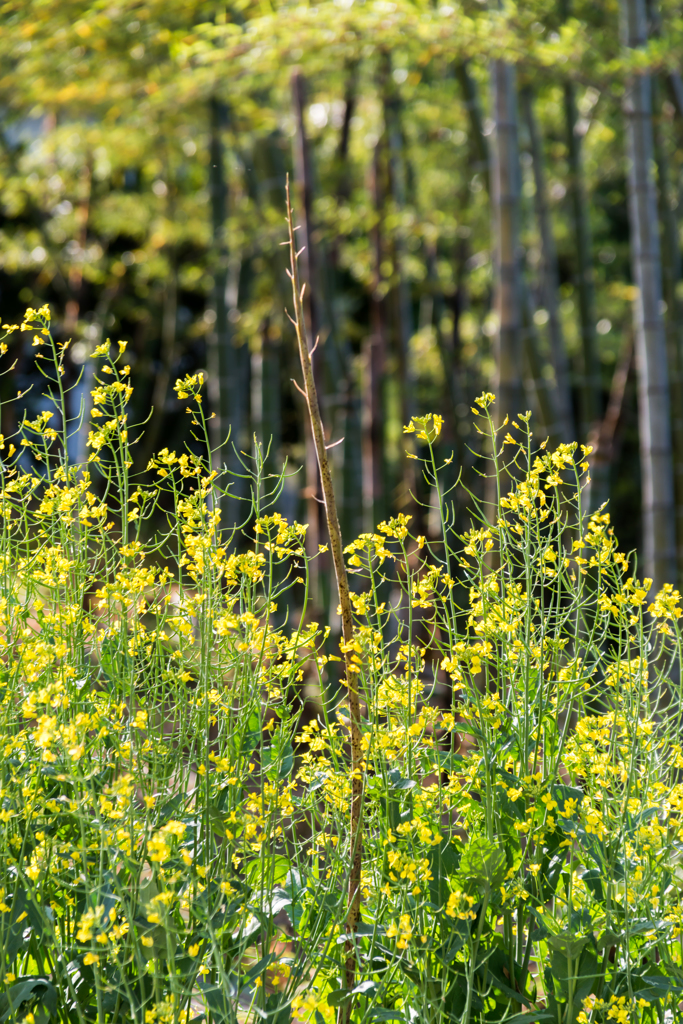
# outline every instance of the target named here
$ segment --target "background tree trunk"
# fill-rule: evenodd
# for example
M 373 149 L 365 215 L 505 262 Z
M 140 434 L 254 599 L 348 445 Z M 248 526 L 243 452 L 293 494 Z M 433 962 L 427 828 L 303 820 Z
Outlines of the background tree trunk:
M 577 130 L 577 115 L 574 85 L 566 81 L 564 88 L 565 127 L 568 163 L 568 189 L 576 258 L 574 281 L 577 292 L 582 350 L 582 374 L 580 388 L 580 432 L 584 440 L 596 438 L 600 423 L 602 402 L 600 366 L 597 348 L 594 273 L 592 258 L 592 241 L 588 203 L 583 182 L 583 173 L 581 153 L 581 137 Z
M 234 347 L 231 313 L 237 308 L 241 263 L 233 259 L 231 264 L 227 240 L 227 224 L 229 193 L 224 151 L 223 135 L 227 122 L 227 111 L 224 105 L 214 98 L 210 102 L 210 159 L 209 178 L 211 205 L 214 283 L 213 298 L 215 317 L 214 328 L 210 343 L 213 347 L 217 374 L 216 404 L 217 422 L 214 427 L 213 443 L 219 446 L 214 458 L 216 464 L 238 475 L 242 470 L 237 452 L 249 449 L 249 444 L 250 360 L 247 346 Z M 231 479 L 229 492 L 222 502 L 222 524 L 228 528 L 242 520 L 241 499 L 245 497 L 244 481 L 236 476 Z
M 653 579 L 656 588 L 675 575 L 676 557 L 675 517 L 666 337 L 661 309 L 662 285 L 656 190 L 652 172 L 653 154 L 652 100 L 650 75 L 643 73 L 631 76 L 627 86 L 624 105 L 627 143 L 629 210 L 633 275 L 638 288 L 638 296 L 634 304 L 634 319 L 637 362 L 642 490 L 644 572 Z M 648 37 L 644 0 L 621 0 L 623 42 L 633 48 L 644 46 Z
M 674 475 L 674 486 L 676 505 L 676 536 L 679 586 L 683 584 L 683 385 L 682 347 L 683 309 L 677 293 L 677 286 L 682 277 L 681 257 L 674 197 L 670 176 L 669 159 L 663 121 L 661 84 L 655 79 L 653 83 L 653 97 L 655 101 L 654 142 L 658 181 L 658 199 L 661 224 L 662 266 L 662 286 L 664 300 L 666 304 L 665 323 L 668 359 Z
M 402 227 L 399 223 L 394 229 L 391 246 L 391 256 L 394 269 L 395 284 L 388 298 L 391 303 L 394 349 L 398 365 L 398 377 L 402 425 L 407 425 L 416 412 L 415 401 L 415 383 L 410 351 L 410 342 L 413 332 L 413 315 L 410 284 L 405 277 L 405 248 L 402 236 Z M 407 172 L 404 135 L 401 120 L 401 108 L 400 97 L 391 77 L 391 62 L 387 56 L 384 79 L 385 91 L 384 109 L 387 146 L 387 175 L 394 216 L 398 218 L 405 211 L 407 199 Z M 409 509 L 414 515 L 420 511 L 413 503 L 417 485 L 414 460 L 402 459 L 397 504 L 405 513 Z
M 514 67 L 500 59 L 491 63 L 493 131 L 491 153 L 491 186 L 495 279 L 495 298 L 494 305 L 498 320 L 498 328 L 495 341 L 496 369 L 496 420 L 497 424 L 525 409 L 522 379 L 522 313 L 519 241 L 520 215 L 520 180 L 518 135 L 516 72 Z
M 548 315 L 548 331 L 551 361 L 554 377 L 549 396 L 552 419 L 547 425 L 550 436 L 564 442 L 575 441 L 574 419 L 571 400 L 570 371 L 559 315 L 558 299 L 559 285 L 556 248 L 547 200 L 542 144 L 533 109 L 533 97 L 530 89 L 526 86 L 520 93 L 521 104 L 529 135 L 535 190 L 534 202 L 541 244 L 541 294 L 543 303 Z

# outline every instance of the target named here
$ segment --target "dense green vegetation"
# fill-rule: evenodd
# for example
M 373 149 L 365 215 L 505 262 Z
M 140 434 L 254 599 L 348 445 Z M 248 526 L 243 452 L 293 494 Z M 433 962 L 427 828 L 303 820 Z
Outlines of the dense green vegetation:
M 256 449 L 249 516 L 236 549 L 233 531 L 220 531 L 220 506 L 231 477 L 200 456 L 163 450 L 151 460 L 152 484 L 135 482 L 127 412 L 132 396 L 124 344 L 97 349 L 89 470 L 70 464 L 56 445 L 63 363 L 46 308 L 26 313 L 55 406 L 20 429 L 35 469 L 24 473 L 18 451 L 9 450 L 1 499 L 2 710 L 0 880 L 0 1009 L 5 1020 L 85 1022 L 392 1021 L 623 1022 L 677 1020 L 682 989 L 680 882 L 682 815 L 679 592 L 666 584 L 647 610 L 648 581 L 636 581 L 604 515 L 584 510 L 588 463 L 577 464 L 575 444 L 538 449 L 525 415 L 496 438 L 490 393 L 477 398 L 474 410 L 492 449 L 491 480 L 503 485 L 494 526 L 479 518 L 455 548 L 451 542 L 453 513 L 435 449 L 443 426 L 439 415 L 415 416 L 405 430 L 418 444 L 417 464 L 435 491 L 439 540 L 415 534 L 409 515 L 393 516 L 346 547 L 353 622 L 338 656 L 325 653 L 326 629 L 309 620 L 310 561 L 303 547 L 306 529 L 274 511 L 284 478 L 265 474 L 262 449 Z M 195 373 L 175 383 L 198 435 L 209 446 L 201 380 Z M 362 813 L 357 831 L 348 828 L 353 784 L 348 745 L 359 728 Z M 455 574 L 470 586 L 467 606 L 458 607 Z M 303 685 L 317 694 L 317 714 L 302 702 Z M 104 499 L 95 492 L 91 470 L 104 479 Z M 344 658 L 345 678 L 339 682 L 329 670 Z M 165 525 L 150 534 L 149 525 L 162 509 Z
M 683 18 L 672 0 L 501 4 L 339 0 L 312 5 L 185 0 L 13 0 L 0 4 L 0 295 L 4 336 L 0 347 L 0 1024 L 172 1024 L 423 1022 L 599 1024 L 683 1019 L 681 643 L 683 556 L 683 296 L 680 234 Z M 289 178 L 297 222 L 284 199 Z

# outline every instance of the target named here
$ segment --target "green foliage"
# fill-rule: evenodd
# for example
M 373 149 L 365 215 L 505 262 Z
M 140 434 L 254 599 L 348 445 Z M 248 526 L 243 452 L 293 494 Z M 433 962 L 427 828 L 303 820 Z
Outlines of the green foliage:
M 4 441 L 0 540 L 2 648 L 0 786 L 0 1017 L 6 1021 L 133 1022 L 332 1021 L 338 1009 L 354 1021 L 587 1022 L 676 1019 L 683 990 L 680 887 L 683 825 L 680 666 L 681 595 L 668 584 L 647 608 L 648 584 L 631 575 L 604 512 L 587 517 L 581 504 L 588 468 L 571 444 L 552 451 L 535 444 L 527 414 L 495 434 L 486 393 L 473 411 L 491 448 L 491 478 L 505 485 L 490 520 L 478 513 L 464 538 L 452 533 L 453 507 L 435 453 L 444 421 L 438 415 L 416 416 L 404 430 L 415 435 L 442 536 L 433 543 L 411 533 L 409 516 L 400 513 L 346 547 L 356 617 L 352 653 L 363 701 L 364 813 L 361 921 L 352 937 L 357 976 L 351 992 L 345 985 L 350 779 L 344 680 L 333 685 L 337 656 L 325 652 L 325 632 L 308 619 L 306 529 L 275 510 L 283 478 L 263 478 L 261 449 L 254 448 L 250 514 L 240 531 L 221 527 L 220 505 L 231 480 L 202 453 L 160 451 L 152 460 L 153 486 L 134 480 L 126 405 L 131 397 L 123 351 L 101 346 L 95 375 L 88 465 L 71 465 L 64 454 L 78 420 L 68 420 L 61 391 L 63 354 L 51 336 L 48 309 L 27 311 L 23 327 L 33 332 L 60 429 L 50 428 L 51 410 Z M 187 375 L 176 388 L 191 410 L 202 452 L 210 452 L 200 376 Z M 302 702 L 302 686 L 318 689 L 317 707 Z
M 548 203 L 558 244 L 560 313 L 576 392 L 582 379 L 580 327 L 563 94 L 567 81 L 576 87 L 586 192 L 591 205 L 601 365 L 605 392 L 630 334 L 632 289 L 626 219 L 621 100 L 626 74 L 634 64 L 661 72 L 663 97 L 668 73 L 679 65 L 681 14 L 671 2 L 660 5 L 660 28 L 645 50 L 631 53 L 619 45 L 618 4 L 575 2 L 568 7 L 539 0 L 517 5 L 398 3 L 246 4 L 180 0 L 161 2 L 32 1 L 3 6 L 3 123 L 0 269 L 23 302 L 50 302 L 74 343 L 65 368 L 74 377 L 90 352 L 110 332 L 130 339 L 137 419 L 144 419 L 151 404 L 179 447 L 188 439 L 169 384 L 189 370 L 208 368 L 214 378 L 217 347 L 227 344 L 252 360 L 249 423 L 234 425 L 243 436 L 277 434 L 271 461 L 303 463 L 304 432 L 292 387 L 278 246 L 285 170 L 291 170 L 294 125 L 289 77 L 295 64 L 307 75 L 308 92 L 304 119 L 313 170 L 312 211 L 325 345 L 319 353 L 331 433 L 346 440 L 335 453 L 337 478 L 358 459 L 353 425 L 344 420 L 363 390 L 364 339 L 376 333 L 371 303 L 383 300 L 386 381 L 381 409 L 372 411 L 384 444 L 386 493 L 401 489 L 399 429 L 408 412 L 448 408 L 449 443 L 470 437 L 469 404 L 491 379 L 495 317 L 491 310 L 492 263 L 487 168 L 488 60 L 501 56 L 518 63 L 520 84 L 532 86 L 548 170 Z M 522 164 L 524 200 L 522 235 L 529 292 L 541 354 L 540 371 L 550 373 L 548 322 L 540 281 L 541 245 L 533 210 L 534 178 L 528 161 Z M 669 98 L 657 109 L 673 168 L 671 193 L 680 169 L 680 130 Z M 214 292 L 228 262 L 230 271 L 230 337 L 217 336 Z M 618 483 L 628 543 L 638 544 L 634 484 L 626 473 Z M 225 216 L 215 223 L 214 134 L 225 149 Z M 18 361 L 18 391 L 34 376 L 30 355 L 16 341 L 5 365 Z M 478 125 L 458 74 L 465 62 L 480 109 Z M 216 101 L 226 109 L 217 131 L 209 113 Z M 267 419 L 283 393 L 276 430 Z M 519 139 L 525 161 L 530 147 L 523 126 Z M 463 450 L 467 487 L 477 489 Z M 159 366 L 172 380 L 157 386 Z M 35 416 L 30 391 L 21 403 Z M 365 529 L 372 523 L 372 510 L 364 508 Z M 378 190 L 371 186 L 373 166 L 378 170 Z

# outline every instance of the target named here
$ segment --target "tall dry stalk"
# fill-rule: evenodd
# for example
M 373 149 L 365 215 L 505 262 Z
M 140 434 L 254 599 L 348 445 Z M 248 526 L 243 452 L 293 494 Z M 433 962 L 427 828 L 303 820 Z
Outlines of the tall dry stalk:
M 306 400 L 319 468 L 330 544 L 340 602 L 350 722 L 352 790 L 350 814 L 350 843 L 351 861 L 349 874 L 347 912 L 345 925 L 347 934 L 345 976 L 346 987 L 350 992 L 354 985 L 356 961 L 352 936 L 355 931 L 360 916 L 363 791 L 363 763 L 361 739 L 361 719 L 357 675 L 352 660 L 353 628 L 352 607 L 344 558 L 341 532 L 312 363 L 312 352 L 307 334 L 303 308 L 303 299 L 306 286 L 299 283 L 298 260 L 301 250 L 297 251 L 288 177 L 286 189 L 290 261 L 289 275 L 292 283 L 294 314 L 290 319 L 295 327 L 304 383 L 304 396 Z M 350 1020 L 351 1004 L 350 1000 L 338 1010 L 338 1024 L 345 1024 Z

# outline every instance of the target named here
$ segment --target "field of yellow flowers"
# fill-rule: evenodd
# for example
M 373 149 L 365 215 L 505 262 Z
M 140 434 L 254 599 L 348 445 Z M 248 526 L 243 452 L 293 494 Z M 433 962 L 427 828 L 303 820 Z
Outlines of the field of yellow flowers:
M 328 631 L 309 619 L 304 525 L 287 522 L 276 509 L 282 481 L 264 477 L 260 449 L 254 450 L 251 511 L 240 531 L 220 523 L 228 479 L 211 461 L 199 375 L 175 386 L 193 414 L 199 444 L 183 453 L 160 451 L 139 481 L 133 478 L 127 407 L 130 394 L 124 344 L 99 346 L 85 466 L 68 464 L 68 431 L 83 428 L 66 415 L 61 360 L 45 309 L 27 311 L 22 330 L 32 330 L 53 407 L 1 442 L 0 543 L 0 1022 L 116 1024 L 273 1022 L 578 1023 L 683 1020 L 683 787 L 680 596 L 671 586 L 654 596 L 619 551 L 605 511 L 587 517 L 581 505 L 588 467 L 571 444 L 550 452 L 536 445 L 526 415 L 495 435 L 486 394 L 474 410 L 490 445 L 491 473 L 508 482 L 491 516 L 475 509 L 469 535 L 455 538 L 436 456 L 439 416 L 411 421 L 442 526 L 438 542 L 413 535 L 408 515 L 389 520 L 345 548 L 355 614 L 352 649 L 335 653 Z M 349 653 L 362 701 L 361 918 L 350 935 L 345 930 L 351 864 L 348 681 L 338 679 L 341 655 Z M 303 681 L 314 679 L 322 695 L 313 712 L 302 700 Z M 447 708 L 434 698 L 438 681 L 451 683 Z

